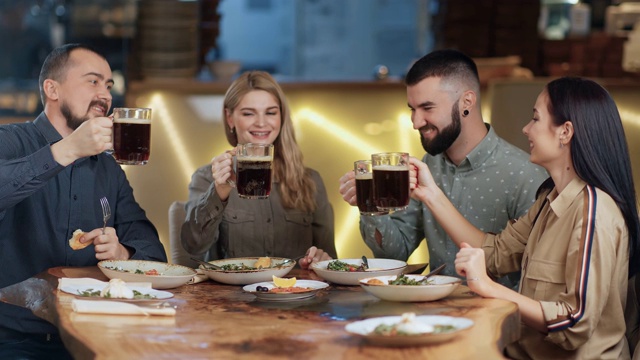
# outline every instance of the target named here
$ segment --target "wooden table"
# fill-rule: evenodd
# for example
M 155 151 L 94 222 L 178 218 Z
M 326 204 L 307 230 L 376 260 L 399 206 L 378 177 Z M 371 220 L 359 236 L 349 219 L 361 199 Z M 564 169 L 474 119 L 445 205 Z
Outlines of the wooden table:
M 467 287 L 461 286 L 450 296 L 440 301 L 420 303 L 401 303 L 382 301 L 365 292 L 360 287 L 334 286 L 310 300 L 287 302 L 257 302 L 254 296 L 243 292 L 240 286 L 230 286 L 209 281 L 168 290 L 176 295 L 168 302 L 177 308 L 176 317 L 99 315 L 79 314 L 72 311 L 70 302 L 76 297 L 56 290 L 59 277 L 88 277 L 107 280 L 96 267 L 84 268 L 54 268 L 29 280 L 26 287 L 39 289 L 48 298 L 37 306 L 31 306 L 34 313 L 56 324 L 69 351 L 78 359 L 160 359 L 246 358 L 251 359 L 299 358 L 308 359 L 383 359 L 406 358 L 451 359 L 502 359 L 502 348 L 519 338 L 519 313 L 516 304 L 504 300 L 484 299 L 470 293 Z M 399 315 L 406 312 L 460 316 L 472 319 L 476 324 L 451 341 L 435 345 L 405 348 L 388 348 L 371 345 L 345 331 L 345 325 L 355 320 L 379 316 Z M 7 296 L 8 291 L 0 292 L 0 300 L 11 302 L 29 301 L 19 298 L 24 291 L 24 288 Z M 297 269 L 288 275 L 320 281 L 313 272 Z

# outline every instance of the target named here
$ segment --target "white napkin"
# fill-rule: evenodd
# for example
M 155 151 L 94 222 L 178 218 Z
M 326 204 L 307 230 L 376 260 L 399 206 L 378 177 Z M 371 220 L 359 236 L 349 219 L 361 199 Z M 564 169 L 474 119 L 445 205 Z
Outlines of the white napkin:
M 72 299 L 72 307 L 75 312 L 79 313 L 100 314 L 123 315 L 146 315 L 175 316 L 176 312 L 175 308 L 171 307 L 146 307 L 140 306 L 130 303 L 116 301 L 100 300 L 90 300 Z
M 58 289 L 64 286 L 77 286 L 92 285 L 100 288 L 101 289 L 108 285 L 108 282 L 106 282 L 91 278 L 66 278 L 64 277 L 59 279 Z M 152 287 L 150 282 L 126 282 L 127 286 L 139 287 L 146 288 L 150 288 Z
M 195 284 L 208 280 L 209 278 L 204 272 L 202 269 L 198 268 L 199 269 L 195 269 L 197 273 L 191 280 L 189 280 L 188 284 Z

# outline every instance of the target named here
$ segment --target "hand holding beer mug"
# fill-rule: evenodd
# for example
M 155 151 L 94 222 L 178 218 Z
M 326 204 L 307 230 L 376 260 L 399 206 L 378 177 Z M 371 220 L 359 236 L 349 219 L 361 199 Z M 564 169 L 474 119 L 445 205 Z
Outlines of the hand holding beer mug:
M 150 153 L 150 143 L 151 109 L 147 108 L 115 108 L 113 112 L 113 118 L 114 122 L 113 131 L 113 156 L 119 164 L 130 165 L 143 165 L 148 162 Z
M 374 184 L 374 201 L 379 211 L 397 211 L 406 209 L 409 203 L 409 153 L 391 152 L 389 153 L 380 153 L 372 155 L 373 182 Z
M 236 186 L 239 196 L 246 199 L 265 199 L 269 197 L 271 189 L 272 171 L 272 167 L 274 148 L 272 144 L 255 144 L 250 143 L 238 145 L 236 155 Z
M 359 160 L 354 162 L 355 182 L 357 204 L 361 215 L 383 215 L 389 213 L 386 211 L 379 211 L 374 202 L 374 188 L 372 166 L 372 160 Z

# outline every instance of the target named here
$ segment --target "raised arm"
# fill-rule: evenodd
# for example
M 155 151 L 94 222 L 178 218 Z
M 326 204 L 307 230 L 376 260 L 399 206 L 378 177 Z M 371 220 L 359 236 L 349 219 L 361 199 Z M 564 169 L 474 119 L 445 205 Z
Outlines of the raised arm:
M 416 173 L 412 172 L 410 180 L 411 197 L 424 203 L 430 210 L 438 222 L 444 229 L 453 241 L 460 247 L 464 241 L 476 249 L 482 246 L 485 234 L 465 219 L 436 184 L 427 165 L 415 157 L 410 157 L 410 163 L 415 167 Z

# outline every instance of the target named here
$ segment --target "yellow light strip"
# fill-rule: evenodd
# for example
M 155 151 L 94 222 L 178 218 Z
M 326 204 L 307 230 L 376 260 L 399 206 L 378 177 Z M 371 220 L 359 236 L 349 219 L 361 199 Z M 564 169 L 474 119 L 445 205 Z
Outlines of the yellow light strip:
M 623 123 L 627 122 L 636 126 L 640 126 L 640 116 L 637 112 L 631 111 L 621 107 L 619 107 L 619 110 L 621 118 L 623 122 Z
M 365 141 L 361 140 L 359 136 L 343 128 L 316 112 L 308 108 L 303 108 L 294 114 L 294 122 L 298 122 L 305 120 L 315 125 L 329 133 L 330 135 L 335 136 L 341 140 L 346 144 L 355 148 L 363 153 L 370 154 L 381 152 L 378 148 L 373 147 Z
M 411 144 L 414 140 L 417 134 L 412 125 L 411 117 L 405 113 L 399 115 L 397 119 L 397 123 L 398 143 L 404 145 L 404 148 L 399 151 L 408 152 L 413 156 L 417 156 L 411 153 L 410 148 L 412 148 Z M 410 126 L 407 124 L 411 124 Z
M 154 93 L 151 98 L 147 107 L 150 107 L 157 114 L 156 118 L 162 123 L 162 127 L 165 131 L 167 139 L 171 140 L 170 146 L 174 151 L 174 153 L 178 159 L 177 163 L 182 167 L 183 174 L 187 179 L 191 179 L 191 176 L 196 167 L 192 160 L 188 155 L 188 152 L 182 137 L 177 127 L 176 126 L 173 118 L 165 105 L 166 101 L 160 93 Z
M 338 254 L 343 254 L 347 251 L 348 243 L 352 231 L 353 233 L 354 229 L 359 233 L 359 224 L 360 216 L 359 211 L 357 207 L 351 207 L 346 217 L 342 218 L 342 225 L 336 231 L 335 242 L 336 250 Z

